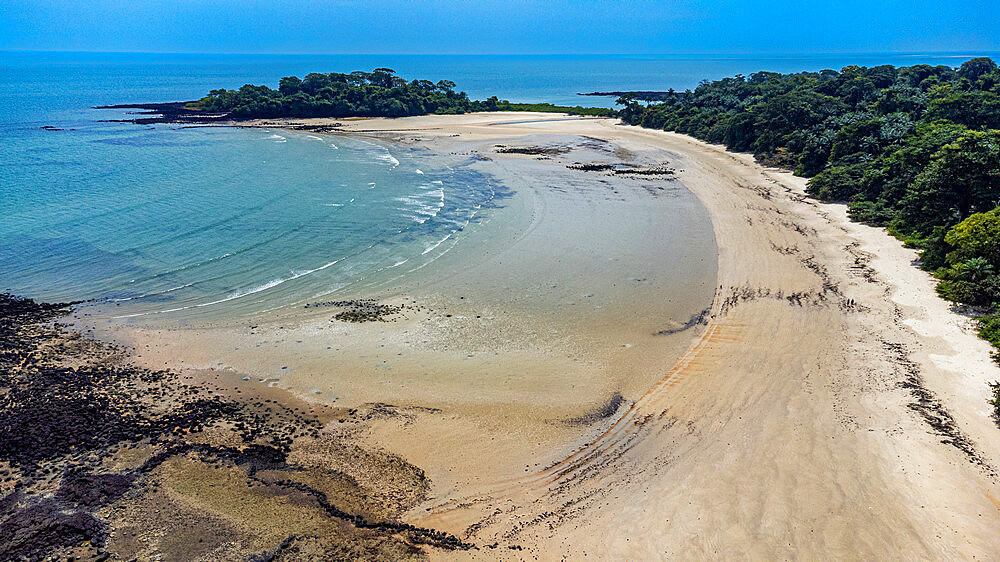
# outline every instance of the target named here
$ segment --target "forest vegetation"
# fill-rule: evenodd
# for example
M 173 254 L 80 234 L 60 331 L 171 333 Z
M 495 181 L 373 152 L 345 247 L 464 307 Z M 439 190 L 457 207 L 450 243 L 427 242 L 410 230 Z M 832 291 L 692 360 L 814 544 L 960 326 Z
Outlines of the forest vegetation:
M 265 85 L 245 85 L 236 90 L 216 89 L 203 98 L 188 105 L 189 109 L 227 113 L 236 118 L 316 117 L 398 117 L 429 114 L 457 114 L 480 111 L 531 111 L 556 112 L 585 115 L 614 115 L 613 109 L 557 106 L 545 103 L 535 104 L 514 104 L 494 96 L 485 100 L 470 100 L 465 92 L 455 92 L 456 84 L 451 81 L 407 80 L 396 75 L 392 69 L 376 68 L 371 72 L 357 71 L 349 73 L 309 73 L 303 79 L 293 76 L 281 78 L 277 91 Z

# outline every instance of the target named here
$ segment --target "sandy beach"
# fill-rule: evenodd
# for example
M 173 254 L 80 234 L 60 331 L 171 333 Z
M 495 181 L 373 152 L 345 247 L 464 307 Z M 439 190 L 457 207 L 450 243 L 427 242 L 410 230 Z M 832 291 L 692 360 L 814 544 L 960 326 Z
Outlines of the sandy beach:
M 164 330 L 120 323 L 93 323 L 96 337 L 127 345 L 138 365 L 271 387 L 310 403 L 369 412 L 350 430 L 350 438 L 365 448 L 394 454 L 426 473 L 430 488 L 401 518 L 408 524 L 444 531 L 477 546 L 469 550 L 425 549 L 432 558 L 519 559 L 956 559 L 1000 559 L 1000 432 L 987 403 L 987 382 L 1000 379 L 987 344 L 976 337 L 971 321 L 936 296 L 930 276 L 912 264 L 917 255 L 881 230 L 848 222 L 844 205 L 820 204 L 804 196 L 804 180 L 685 136 L 619 125 L 616 120 L 529 113 L 493 113 L 384 119 L 268 121 L 245 125 L 364 136 L 477 155 L 480 168 L 517 192 L 509 205 L 524 218 L 476 240 L 443 259 L 434 269 L 378 284 L 369 296 L 406 309 L 392 322 L 332 323 L 326 310 L 226 327 Z M 647 174 L 567 169 L 579 163 L 626 163 Z M 683 219 L 669 224 L 660 218 L 669 205 L 684 205 Z M 673 263 L 667 245 L 687 245 L 692 255 Z M 666 286 L 685 302 L 664 302 Z M 546 151 L 504 151 L 503 147 L 542 148 Z

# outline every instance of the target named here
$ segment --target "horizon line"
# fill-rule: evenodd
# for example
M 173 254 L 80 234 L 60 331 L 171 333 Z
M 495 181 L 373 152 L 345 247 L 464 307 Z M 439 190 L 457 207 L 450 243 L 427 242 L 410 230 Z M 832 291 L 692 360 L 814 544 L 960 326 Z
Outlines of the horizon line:
M 272 52 L 223 52 L 201 51 L 134 51 L 63 49 L 0 49 L 0 52 L 15 53 L 75 53 L 100 54 L 191 55 L 254 56 L 483 56 L 520 56 L 529 57 L 554 56 L 688 56 L 815 56 L 860 55 L 943 56 L 959 57 L 981 55 L 998 55 L 1000 51 L 985 50 L 907 51 L 805 51 L 799 52 L 785 51 L 688 52 L 584 53 L 463 53 L 453 52 L 431 53 L 411 53 L 387 52 L 353 53 L 311 52 L 306 53 Z

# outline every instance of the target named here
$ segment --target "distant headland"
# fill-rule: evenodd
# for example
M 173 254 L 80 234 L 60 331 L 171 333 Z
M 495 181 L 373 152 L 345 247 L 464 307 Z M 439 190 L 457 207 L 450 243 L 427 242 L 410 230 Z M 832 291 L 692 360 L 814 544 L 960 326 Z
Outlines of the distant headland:
M 182 102 L 126 104 L 96 107 L 100 109 L 140 109 L 152 116 L 126 120 L 141 124 L 164 122 L 184 122 L 197 123 L 264 118 L 363 117 L 400 117 L 433 114 L 458 114 L 489 111 L 533 111 L 595 116 L 611 116 L 617 113 L 611 108 L 559 106 L 547 103 L 512 103 L 493 96 L 485 100 L 471 100 L 464 91 L 455 91 L 455 83 L 448 80 L 433 81 L 416 79 L 409 81 L 396 75 L 394 69 L 376 68 L 372 72 L 356 71 L 349 73 L 310 73 L 301 79 L 292 75 L 281 79 L 277 90 L 264 85 L 247 84 L 235 90 L 215 89 L 199 100 Z

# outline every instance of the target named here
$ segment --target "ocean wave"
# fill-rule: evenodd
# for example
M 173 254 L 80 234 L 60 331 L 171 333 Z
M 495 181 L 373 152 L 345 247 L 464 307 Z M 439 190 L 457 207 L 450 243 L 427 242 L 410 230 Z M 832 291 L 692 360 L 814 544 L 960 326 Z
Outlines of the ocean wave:
M 436 217 L 445 204 L 445 200 L 443 187 L 436 190 L 397 198 L 395 200 L 407 205 L 399 210 L 415 213 L 409 217 L 420 224 L 422 224 L 431 218 Z
M 194 282 L 189 283 L 169 288 L 163 291 L 146 293 L 130 297 L 116 298 L 107 299 L 108 302 L 124 302 L 141 299 L 154 296 L 159 296 L 192 286 L 196 283 Z
M 282 284 L 297 277 L 293 276 L 286 278 L 277 278 L 250 288 L 233 292 L 224 298 L 206 303 L 201 303 L 193 306 L 198 307 L 204 307 L 241 298 L 249 295 L 258 293 Z
M 379 153 L 373 155 L 376 159 L 390 164 L 392 170 L 400 164 L 399 160 L 394 157 L 388 148 L 380 144 L 362 139 L 356 137 L 356 141 L 375 147 L 379 149 Z
M 276 134 L 272 134 L 264 138 L 264 140 L 273 140 L 271 141 L 282 143 L 287 141 L 286 137 Z
M 421 170 L 416 168 L 415 173 L 419 175 L 424 175 L 424 172 Z
M 112 319 L 123 319 L 139 317 L 143 316 L 173 312 L 185 310 L 192 308 L 192 306 L 186 306 L 169 309 L 166 309 L 158 311 L 128 314 L 124 315 L 113 316 Z
M 186 310 L 211 306 L 238 299 L 267 290 L 285 283 L 311 274 L 328 268 L 341 261 L 338 259 L 313 269 L 298 271 L 293 271 L 291 276 L 273 279 L 267 282 L 245 289 L 235 291 L 223 298 L 205 303 L 201 303 L 180 307 L 156 311 L 117 316 L 113 317 L 119 319 L 181 311 Z
M 339 148 L 336 144 L 332 143 L 330 143 L 330 147 L 336 150 L 339 150 Z
M 454 230 L 443 238 L 425 249 L 425 250 L 421 252 L 421 255 L 424 255 L 432 251 L 438 247 L 443 243 L 449 239 L 454 233 Z
M 292 229 L 281 232 L 274 236 L 259 241 L 243 248 L 204 260 L 184 265 L 163 271 L 154 273 L 141 278 L 129 280 L 128 284 L 150 281 L 159 278 L 187 270 L 196 268 L 256 249 L 292 235 L 303 229 L 304 223 Z M 234 216 L 221 221 L 166 240 L 160 240 L 144 246 L 139 246 L 131 250 L 135 251 L 141 250 L 182 238 L 187 235 L 225 224 L 249 213 Z M 284 197 L 274 198 L 274 201 Z
M 395 168 L 400 164 L 399 160 L 394 157 L 387 149 L 383 149 L 386 151 L 382 154 L 377 154 L 376 158 L 391 164 L 391 168 Z
M 169 275 L 211 263 L 234 255 L 234 252 L 229 252 L 222 255 L 198 262 L 181 266 L 165 271 L 160 272 L 141 278 L 130 279 L 126 284 L 132 284 L 138 282 L 143 282 L 152 280 Z M 242 253 L 243 250 L 235 252 L 236 253 Z
M 202 225 L 184 232 L 177 233 L 169 237 L 155 240 L 145 244 L 129 248 L 129 250 L 134 252 L 146 250 L 158 246 L 181 240 L 187 237 L 214 229 L 240 220 L 253 214 L 261 212 L 293 194 L 293 191 L 285 191 L 273 197 L 258 204 L 258 205 L 235 210 L 236 212 L 217 221 Z

